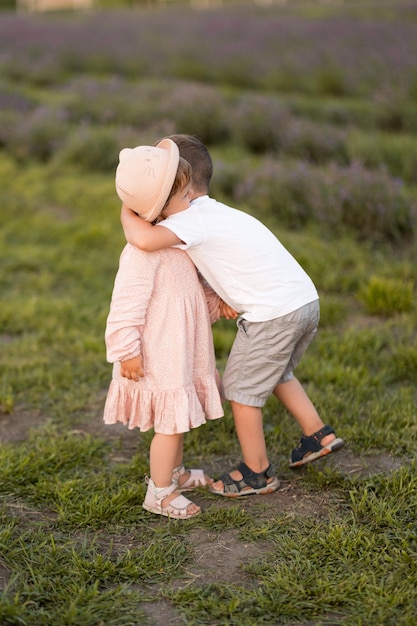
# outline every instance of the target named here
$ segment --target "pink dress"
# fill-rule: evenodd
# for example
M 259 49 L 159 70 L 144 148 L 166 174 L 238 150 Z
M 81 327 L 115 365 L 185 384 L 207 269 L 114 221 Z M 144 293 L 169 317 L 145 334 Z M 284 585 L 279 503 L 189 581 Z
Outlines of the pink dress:
M 143 432 L 153 428 L 156 433 L 169 434 L 184 433 L 207 422 L 223 416 L 220 378 L 216 367 L 211 325 L 219 316 L 219 298 L 207 285 L 203 288 L 194 265 L 184 251 L 173 248 L 152 252 L 144 252 L 128 244 L 121 253 L 119 269 L 115 281 L 105 335 L 108 362 L 113 363 L 113 373 L 104 410 L 104 422 L 110 425 L 120 421 L 131 429 L 138 428 Z M 137 382 L 120 376 L 120 362 L 134 357 L 142 353 L 145 376 Z

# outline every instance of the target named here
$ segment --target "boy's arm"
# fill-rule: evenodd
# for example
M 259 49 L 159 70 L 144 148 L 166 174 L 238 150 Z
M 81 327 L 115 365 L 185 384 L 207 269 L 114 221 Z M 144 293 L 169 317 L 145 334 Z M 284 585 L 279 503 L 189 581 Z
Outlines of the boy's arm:
M 125 205 L 122 205 L 121 214 L 121 221 L 126 239 L 129 243 L 145 251 L 154 251 L 170 247 L 182 243 L 180 239 L 169 229 L 158 225 L 155 226 L 139 217 Z

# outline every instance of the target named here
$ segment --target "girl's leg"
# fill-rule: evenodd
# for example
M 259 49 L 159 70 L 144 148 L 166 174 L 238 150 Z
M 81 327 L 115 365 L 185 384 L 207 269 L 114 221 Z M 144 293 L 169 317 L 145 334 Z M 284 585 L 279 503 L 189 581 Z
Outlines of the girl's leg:
M 184 434 L 182 433 L 178 436 L 180 439 L 178 443 L 177 452 L 174 463 L 174 468 L 175 468 L 182 465 L 183 463 L 183 454 Z
M 304 435 L 309 436 L 322 429 L 324 424 L 310 399 L 298 379 L 294 377 L 291 380 L 278 384 L 274 390 L 274 394 L 292 415 L 300 426 Z M 331 434 L 324 437 L 321 442 L 322 447 L 326 445 L 335 439 L 335 435 Z
M 177 471 L 178 473 L 175 477 L 178 481 L 178 485 L 181 489 L 184 485 L 188 488 L 184 490 L 190 491 L 194 487 L 207 485 L 211 485 L 213 481 L 210 477 L 203 473 L 202 470 L 188 470 L 183 468 L 183 449 L 184 435 L 182 434 L 182 440 L 179 446 L 174 467 L 174 476 Z M 182 473 L 179 473 L 180 469 Z
M 157 487 L 166 487 L 170 485 L 172 481 L 172 469 L 178 465 L 178 460 L 182 461 L 182 456 L 183 434 L 168 435 L 155 433 L 150 446 L 150 473 L 153 481 Z
M 150 470 L 151 478 L 157 488 L 167 487 L 172 484 L 172 474 L 175 467 L 182 462 L 183 434 L 167 435 L 155 433 L 150 446 Z M 162 504 L 165 508 L 170 501 L 177 497 L 179 493 L 175 491 L 163 500 Z M 187 508 L 187 513 L 192 514 L 201 510 L 195 503 L 191 503 Z

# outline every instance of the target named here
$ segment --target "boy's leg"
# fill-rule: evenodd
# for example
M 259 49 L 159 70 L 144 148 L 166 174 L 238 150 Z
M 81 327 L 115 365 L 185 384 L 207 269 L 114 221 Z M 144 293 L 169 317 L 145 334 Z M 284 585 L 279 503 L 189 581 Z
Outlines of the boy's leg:
M 254 472 L 258 473 L 264 471 L 269 465 L 264 434 L 262 410 L 260 408 L 245 405 L 232 401 L 230 402 L 233 415 L 236 432 L 242 452 L 243 460 Z M 237 472 L 239 478 L 241 478 L 240 472 Z
M 262 412 L 260 408 L 245 405 L 232 401 L 230 402 L 233 414 L 236 432 L 240 445 L 242 451 L 243 461 L 253 472 L 260 473 L 266 470 L 269 466 L 263 428 L 263 421 Z M 223 491 L 224 487 L 223 480 L 218 480 L 211 486 L 212 490 Z M 231 479 L 238 481 L 242 479 L 242 473 L 238 470 L 233 470 L 230 474 Z M 273 481 L 270 478 L 268 482 Z
M 299 424 L 304 435 L 309 436 L 322 429 L 324 424 L 310 399 L 301 384 L 295 376 L 293 378 L 276 386 L 274 390 L 274 394 L 292 415 Z M 321 441 L 321 445 L 325 446 L 337 437 L 333 434 L 324 436 Z
M 286 382 L 282 382 L 275 387 L 274 393 L 277 397 L 287 409 L 291 413 L 302 429 L 303 433 L 299 446 L 293 450 L 290 459 L 290 467 L 300 467 L 306 464 L 338 450 L 344 446 L 344 441 L 336 436 L 333 429 L 328 425 L 324 425 L 314 406 L 300 383 L 295 377 Z

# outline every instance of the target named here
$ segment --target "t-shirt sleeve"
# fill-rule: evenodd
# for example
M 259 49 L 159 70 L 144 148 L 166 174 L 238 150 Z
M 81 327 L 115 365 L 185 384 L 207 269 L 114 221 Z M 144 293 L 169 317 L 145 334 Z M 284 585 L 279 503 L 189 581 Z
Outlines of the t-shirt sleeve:
M 175 247 L 186 250 L 186 249 L 197 246 L 204 240 L 204 227 L 201 219 L 196 210 L 191 208 L 181 212 L 170 216 L 158 224 L 171 230 L 183 243 L 176 245 Z

